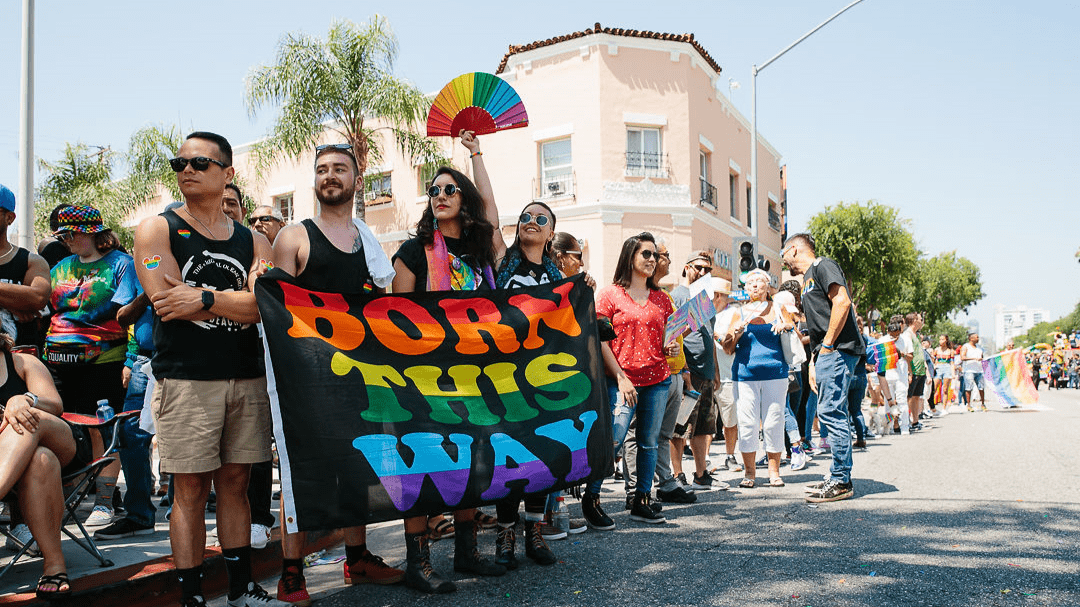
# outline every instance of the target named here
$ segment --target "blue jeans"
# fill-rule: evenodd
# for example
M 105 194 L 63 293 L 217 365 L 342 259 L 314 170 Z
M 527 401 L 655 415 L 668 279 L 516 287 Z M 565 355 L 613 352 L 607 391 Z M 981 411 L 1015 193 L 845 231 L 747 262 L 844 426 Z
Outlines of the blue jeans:
M 801 388 L 794 392 L 788 392 L 787 405 L 785 409 L 785 431 L 790 440 L 792 433 L 801 433 L 800 428 L 796 418 L 795 411 L 793 407 L 797 408 L 800 397 Z M 794 371 L 794 379 L 797 384 L 801 385 L 801 373 L 798 371 Z
M 832 457 L 831 478 L 841 483 L 851 483 L 852 455 L 851 426 L 848 415 L 848 394 L 858 357 L 838 351 L 829 352 L 819 352 L 815 363 L 815 377 L 817 388 L 817 416 L 824 435 L 827 428 Z
M 867 428 L 862 411 L 862 401 L 866 392 L 868 381 L 866 375 L 853 375 L 847 395 L 848 411 L 850 418 L 850 422 L 856 433 L 857 440 L 864 440 Z
M 671 381 L 670 376 L 659 383 L 643 387 L 637 387 L 637 406 L 632 408 L 623 404 L 616 407 L 618 392 L 617 382 L 609 379 L 608 384 L 609 402 L 612 410 L 613 430 L 613 453 L 617 454 L 625 439 L 631 421 L 636 413 L 637 419 L 636 431 L 638 444 L 636 460 L 638 477 L 637 490 L 647 494 L 651 492 L 657 459 L 658 442 Z M 604 479 L 599 479 L 589 485 L 588 492 L 599 494 Z
M 810 389 L 806 404 L 803 422 L 802 434 L 805 440 L 809 442 L 812 436 L 813 426 L 814 420 L 817 415 L 818 399 L 818 394 Z M 823 425 L 819 425 L 819 432 L 822 439 L 827 439 L 828 431 Z
M 154 526 L 156 510 L 151 501 L 153 478 L 151 470 L 151 462 L 150 447 L 152 435 L 139 428 L 139 416 L 133 418 L 126 421 L 122 427 L 123 446 L 119 452 L 121 464 L 125 476 L 127 488 L 124 498 L 124 506 L 127 511 L 127 518 L 142 526 Z M 144 397 L 148 379 L 142 369 L 144 365 L 149 363 L 149 357 L 138 356 L 132 368 L 132 375 L 128 385 L 123 411 L 137 411 L 143 408 Z

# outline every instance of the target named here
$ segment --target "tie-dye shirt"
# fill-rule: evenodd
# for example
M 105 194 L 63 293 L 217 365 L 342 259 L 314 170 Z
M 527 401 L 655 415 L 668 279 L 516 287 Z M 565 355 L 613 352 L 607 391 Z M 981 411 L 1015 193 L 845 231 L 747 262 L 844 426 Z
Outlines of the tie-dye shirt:
M 127 332 L 116 320 L 117 310 L 137 297 L 138 284 L 132 257 L 118 250 L 114 250 L 93 262 L 83 264 L 75 254 L 64 259 L 51 270 L 52 290 L 50 304 L 54 311 L 46 341 L 53 344 L 80 345 L 123 346 L 127 340 Z M 124 347 L 115 347 L 102 353 L 95 362 L 110 362 L 114 359 L 124 361 Z

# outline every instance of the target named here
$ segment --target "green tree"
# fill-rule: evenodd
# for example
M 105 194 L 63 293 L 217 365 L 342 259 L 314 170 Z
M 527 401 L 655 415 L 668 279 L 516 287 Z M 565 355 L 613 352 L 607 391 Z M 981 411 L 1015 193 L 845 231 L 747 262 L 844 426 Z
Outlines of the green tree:
M 928 259 L 922 258 L 918 259 L 914 270 L 900 282 L 900 298 L 896 308 L 898 312 L 922 311 L 926 325 L 934 325 L 946 319 L 948 315 L 961 311 L 965 311 L 984 296 L 979 269 L 973 262 L 957 255 L 954 250 L 940 254 Z
M 1080 330 L 1080 304 L 1079 302 L 1072 312 L 1065 316 L 1053 321 L 1040 323 L 1036 325 L 1025 334 L 1014 338 L 1014 344 L 1018 347 L 1029 347 L 1038 343 L 1052 343 L 1051 334 L 1055 332 L 1063 332 L 1070 335 L 1075 331 Z
M 281 104 L 280 115 L 267 138 L 255 146 L 253 154 L 257 173 L 262 174 L 277 161 L 310 152 L 320 136 L 328 130 L 335 132 L 351 145 L 362 176 L 371 162 L 379 162 L 384 152 L 380 147 L 377 130 L 388 130 L 403 153 L 426 162 L 441 160 L 437 144 L 415 130 L 426 118 L 431 102 L 417 87 L 393 75 L 393 67 L 398 51 L 397 41 L 385 18 L 377 15 L 361 27 L 347 20 L 333 21 L 325 40 L 300 33 L 288 34 L 278 43 L 276 64 L 255 68 L 247 79 L 247 104 L 252 117 L 264 105 Z M 371 124 L 376 117 L 381 121 L 377 129 Z M 364 216 L 364 204 L 358 204 L 359 214 Z M 362 202 L 363 188 L 358 188 L 357 196 Z
M 837 261 L 851 284 L 852 298 L 860 312 L 865 314 L 872 309 L 885 310 L 894 308 L 898 297 L 898 282 L 913 271 L 919 255 L 913 235 L 907 227 L 908 221 L 899 217 L 897 209 L 871 201 L 864 204 L 857 202 L 849 204 L 841 203 L 827 208 L 810 219 L 808 231 L 814 235 L 818 255 L 829 257 Z
M 936 348 L 938 337 L 943 334 L 948 335 L 955 348 L 967 342 L 968 328 L 958 324 L 948 319 L 943 319 L 932 325 L 927 325 L 922 331 L 922 333 L 931 337 L 931 342 Z

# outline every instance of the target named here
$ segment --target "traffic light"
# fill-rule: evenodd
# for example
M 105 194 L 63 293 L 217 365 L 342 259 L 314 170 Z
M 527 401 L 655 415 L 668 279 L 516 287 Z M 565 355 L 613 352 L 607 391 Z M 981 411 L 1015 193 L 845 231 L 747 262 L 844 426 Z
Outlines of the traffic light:
M 737 265 L 740 278 L 746 273 L 756 268 L 769 272 L 771 264 L 763 255 L 756 253 L 757 243 L 756 238 L 750 237 L 743 238 L 739 238 L 734 241 L 734 257 L 737 261 Z

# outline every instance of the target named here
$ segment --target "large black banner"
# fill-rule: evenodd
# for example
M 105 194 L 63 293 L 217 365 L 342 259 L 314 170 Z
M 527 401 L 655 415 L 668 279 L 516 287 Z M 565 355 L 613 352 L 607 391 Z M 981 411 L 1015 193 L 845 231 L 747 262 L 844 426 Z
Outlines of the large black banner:
M 314 292 L 297 286 L 287 274 L 274 269 L 256 281 L 256 292 L 267 352 L 267 374 L 281 466 L 286 525 L 290 531 L 339 528 L 492 503 L 512 493 L 545 493 L 609 474 L 613 466 L 611 425 L 591 291 L 580 276 L 533 288 L 501 291 L 420 293 L 372 296 Z

